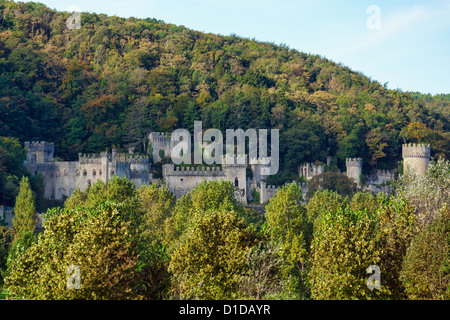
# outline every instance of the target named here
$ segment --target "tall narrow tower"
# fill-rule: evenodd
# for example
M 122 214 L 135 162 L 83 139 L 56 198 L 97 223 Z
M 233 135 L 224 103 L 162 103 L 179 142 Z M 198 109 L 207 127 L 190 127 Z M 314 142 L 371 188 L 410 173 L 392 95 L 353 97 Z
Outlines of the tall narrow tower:
M 346 159 L 346 163 L 347 177 L 348 177 L 354 180 L 354 181 L 358 186 L 359 188 L 360 184 L 360 178 L 362 174 L 363 162 L 362 158 L 348 158 Z
M 425 173 L 428 165 L 430 161 L 430 144 L 404 144 L 402 147 L 403 167 L 404 173 L 408 172 L 423 176 Z

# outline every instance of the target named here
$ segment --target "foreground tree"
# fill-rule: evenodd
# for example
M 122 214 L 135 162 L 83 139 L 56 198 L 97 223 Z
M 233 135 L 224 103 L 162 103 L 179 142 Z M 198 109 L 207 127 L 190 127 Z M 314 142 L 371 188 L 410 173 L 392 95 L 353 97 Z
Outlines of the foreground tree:
M 280 254 L 283 261 L 282 275 L 285 280 L 285 289 L 287 296 L 305 299 L 308 295 L 308 285 L 306 280 L 307 268 L 307 256 L 309 249 L 312 232 L 312 226 L 307 217 L 305 208 L 301 205 L 302 197 L 301 188 L 295 184 L 290 184 L 282 187 L 270 201 L 266 207 L 266 211 L 267 227 L 271 241 L 280 245 Z
M 237 201 L 235 193 L 236 191 L 232 183 L 228 181 L 205 181 L 196 186 L 192 191 L 177 200 L 173 215 L 166 220 L 165 233 L 165 242 L 169 246 L 168 250 L 171 252 L 178 241 L 184 235 L 192 228 L 195 221 L 194 216 L 200 214 L 204 214 L 209 210 L 223 210 L 236 212 L 239 216 L 244 217 L 246 212 L 242 205 Z
M 327 189 L 316 191 L 314 195 L 310 199 L 306 205 L 307 214 L 309 221 L 313 222 L 314 227 L 318 226 L 318 221 L 320 221 L 321 217 L 326 214 L 330 211 L 335 210 L 344 203 L 343 197 L 335 191 L 331 191 Z
M 397 299 L 407 299 L 405 289 L 400 279 L 400 273 L 407 249 L 419 229 L 419 222 L 416 214 L 413 208 L 408 201 L 399 197 L 395 197 L 387 198 L 387 196 L 378 196 L 379 204 L 377 211 L 379 222 L 378 232 L 376 240 L 380 249 L 380 260 L 379 264 L 382 277 L 382 285 L 388 292 L 386 298 Z
M 142 222 L 139 243 L 139 255 L 138 266 L 136 270 L 138 276 L 136 280 L 136 289 L 142 297 L 150 299 L 161 299 L 167 296 L 170 285 L 170 275 L 168 271 L 168 266 L 169 258 L 166 251 L 165 236 L 165 223 L 172 215 L 176 203 L 175 196 L 164 186 L 159 187 L 154 184 L 141 186 L 137 191 L 137 197 L 141 206 L 142 214 Z
M 394 187 L 394 193 L 409 201 L 414 208 L 419 219 L 421 225 L 424 226 L 428 223 L 433 220 L 435 216 L 439 215 L 440 210 L 445 206 L 450 206 L 450 160 L 442 159 L 430 161 L 425 176 L 421 176 L 408 173 L 400 176 Z
M 174 289 L 178 298 L 203 299 L 231 299 L 239 297 L 239 281 L 246 263 L 246 253 L 255 245 L 255 235 L 252 229 L 246 225 L 243 218 L 239 218 L 234 211 L 220 210 L 208 210 L 207 214 L 195 213 L 193 217 L 194 225 L 184 240 L 175 250 L 172 254 L 169 269 L 173 273 Z
M 9 267 L 9 276 L 4 280 L 12 295 L 18 295 L 28 299 L 125 299 L 133 297 L 132 287 L 133 271 L 138 257 L 136 250 L 130 218 L 131 214 L 120 203 L 105 201 L 94 209 L 85 208 L 69 209 L 56 209 L 47 213 L 47 218 L 44 224 L 45 230 L 38 242 L 17 257 Z M 79 275 L 79 287 L 76 286 L 76 279 Z
M 36 216 L 35 201 L 33 193 L 31 189 L 30 184 L 28 178 L 24 176 L 20 183 L 20 190 L 18 195 L 16 199 L 16 203 L 14 209 L 13 225 L 15 232 L 15 241 L 21 237 L 25 233 L 29 231 L 34 231 L 37 221 Z
M 348 206 L 339 208 L 335 211 L 330 211 L 320 219 L 320 228 L 315 232 L 311 250 L 311 259 L 312 266 L 309 276 L 311 283 L 311 290 L 313 299 L 373 299 L 381 297 L 386 291 L 383 286 L 378 290 L 371 291 L 367 286 L 367 279 L 369 275 L 366 271 L 369 266 L 378 264 L 380 260 L 380 251 L 377 247 L 376 240 L 376 232 L 377 220 L 375 214 L 369 214 L 366 210 L 360 211 L 353 211 Z
M 450 256 L 450 210 L 446 209 L 420 232 L 413 239 L 410 246 L 407 251 L 400 274 L 400 278 L 410 299 L 450 299 L 450 270 L 449 266 Z

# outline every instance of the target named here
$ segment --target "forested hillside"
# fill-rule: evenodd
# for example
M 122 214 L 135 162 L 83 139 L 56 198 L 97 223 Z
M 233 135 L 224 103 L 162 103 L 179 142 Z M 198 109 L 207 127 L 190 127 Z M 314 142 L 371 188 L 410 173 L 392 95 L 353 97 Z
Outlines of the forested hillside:
M 145 138 L 150 131 L 169 132 L 178 127 L 192 129 L 194 120 L 203 120 L 203 128 L 280 128 L 280 147 L 281 171 L 271 182 L 280 183 L 296 177 L 298 165 L 303 162 L 326 161 L 326 155 L 335 156 L 342 170 L 346 157 L 363 157 L 365 168 L 394 169 L 401 158 L 401 145 L 405 142 L 424 142 L 432 144 L 432 156 L 450 156 L 450 121 L 448 96 L 434 97 L 391 90 L 368 77 L 318 55 L 309 55 L 287 47 L 233 36 L 223 36 L 195 31 L 151 18 L 140 19 L 81 13 L 81 29 L 68 30 L 65 22 L 71 13 L 54 11 L 41 4 L 0 1 L 0 136 L 18 138 L 21 143 L 28 140 L 55 141 L 56 155 L 66 160 L 77 159 L 77 152 L 99 152 L 113 145 L 122 148 L 135 145 L 139 151 L 146 152 Z

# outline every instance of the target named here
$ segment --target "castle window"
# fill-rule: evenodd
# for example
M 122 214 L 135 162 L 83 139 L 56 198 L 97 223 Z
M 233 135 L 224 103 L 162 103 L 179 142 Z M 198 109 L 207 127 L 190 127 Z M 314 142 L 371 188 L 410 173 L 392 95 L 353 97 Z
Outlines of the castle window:
M 183 182 L 183 178 L 181 178 L 180 181 Z
M 92 186 L 92 184 L 91 180 L 88 180 L 87 182 L 88 186 Z
M 83 176 L 87 176 L 87 170 L 83 170 Z
M 114 170 L 112 168 L 111 172 L 111 176 L 114 176 L 115 174 Z
M 94 168 L 92 174 L 94 176 L 96 176 L 96 170 Z
M 235 179 L 235 184 L 234 182 L 236 188 L 237 187 L 239 186 L 239 182 L 237 176 Z

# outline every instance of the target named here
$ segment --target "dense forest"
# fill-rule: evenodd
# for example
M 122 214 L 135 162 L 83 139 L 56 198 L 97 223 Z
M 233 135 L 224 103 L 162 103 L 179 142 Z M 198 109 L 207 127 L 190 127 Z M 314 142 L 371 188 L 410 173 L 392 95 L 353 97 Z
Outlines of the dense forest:
M 327 155 L 334 156 L 340 169 L 344 169 L 345 157 L 363 157 L 365 170 L 396 168 L 401 157 L 401 145 L 406 142 L 423 142 L 432 144 L 432 156 L 450 156 L 450 100 L 448 94 L 435 96 L 391 90 L 364 75 L 317 55 L 309 55 L 287 47 L 231 35 L 225 36 L 199 32 L 151 18 L 146 19 L 124 18 L 92 13 L 81 13 L 81 29 L 67 29 L 66 21 L 71 13 L 54 11 L 39 3 L 0 1 L 0 137 L 17 138 L 20 143 L 31 140 L 54 141 L 57 156 L 65 160 L 77 160 L 78 152 L 89 153 L 102 151 L 113 146 L 120 148 L 135 146 L 139 152 L 147 152 L 146 136 L 152 131 L 169 132 L 178 127 L 192 129 L 194 120 L 203 120 L 203 129 L 216 128 L 223 131 L 227 128 L 280 128 L 280 173 L 271 177 L 270 183 L 279 185 L 296 178 L 298 165 L 305 162 L 326 161 Z M 0 160 L 11 151 L 1 147 Z

